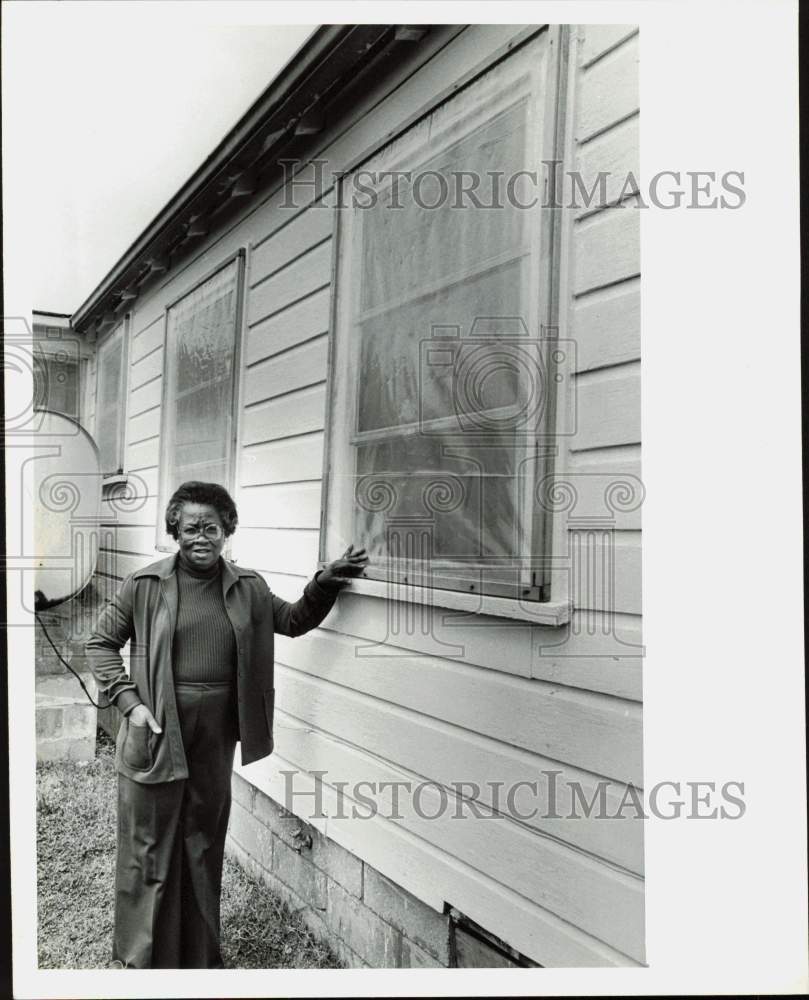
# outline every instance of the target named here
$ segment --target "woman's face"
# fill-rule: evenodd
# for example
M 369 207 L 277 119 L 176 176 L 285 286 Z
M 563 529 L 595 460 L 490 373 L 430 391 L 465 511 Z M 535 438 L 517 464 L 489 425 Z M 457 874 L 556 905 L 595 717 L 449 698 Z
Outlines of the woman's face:
M 186 565 L 196 569 L 204 570 L 212 568 L 219 558 L 225 542 L 225 538 L 221 519 L 216 509 L 211 505 L 186 502 L 183 506 L 178 525 L 178 540 L 181 561 Z

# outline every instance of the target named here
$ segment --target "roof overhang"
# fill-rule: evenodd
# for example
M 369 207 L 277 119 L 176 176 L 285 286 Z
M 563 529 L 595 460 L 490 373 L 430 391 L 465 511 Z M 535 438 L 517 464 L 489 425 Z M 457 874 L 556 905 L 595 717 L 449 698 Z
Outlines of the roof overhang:
M 309 148 L 336 109 L 349 107 L 350 94 L 359 96 L 371 67 L 389 69 L 395 49 L 406 49 L 428 31 L 427 26 L 367 25 L 322 25 L 317 28 L 232 129 L 140 235 L 72 316 L 73 329 L 93 333 L 117 322 L 141 291 L 244 205 L 244 197 L 264 188 L 279 168 L 279 157 L 290 158 Z

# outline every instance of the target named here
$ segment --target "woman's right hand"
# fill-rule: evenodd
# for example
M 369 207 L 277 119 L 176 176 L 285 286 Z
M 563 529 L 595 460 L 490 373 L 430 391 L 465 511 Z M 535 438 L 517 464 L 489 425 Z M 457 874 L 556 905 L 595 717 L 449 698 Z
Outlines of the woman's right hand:
M 128 716 L 131 725 L 140 726 L 144 726 L 148 725 L 155 734 L 163 732 L 161 728 L 157 723 L 149 709 L 142 703 L 140 703 L 132 708 Z

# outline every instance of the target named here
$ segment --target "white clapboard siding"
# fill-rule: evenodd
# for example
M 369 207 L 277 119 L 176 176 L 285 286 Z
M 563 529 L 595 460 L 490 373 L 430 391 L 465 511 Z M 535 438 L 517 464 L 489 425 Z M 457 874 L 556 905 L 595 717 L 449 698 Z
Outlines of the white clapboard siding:
M 287 600 L 293 601 L 300 597 L 308 580 L 314 575 L 312 574 L 303 574 L 297 575 L 277 573 L 262 571 L 262 575 L 272 592 Z
M 436 656 L 493 670 L 495 678 L 504 673 L 531 678 L 533 658 L 531 626 L 519 620 L 475 614 L 471 625 L 443 607 L 433 608 L 396 599 L 396 589 L 391 587 L 392 597 L 386 600 L 352 592 L 350 584 L 322 624 L 321 628 L 356 638 L 357 657 L 384 655 L 394 660 L 414 653 L 424 656 Z M 264 570 L 262 574 L 273 592 L 287 600 L 294 601 L 299 597 L 312 572 L 293 574 Z M 562 630 L 543 627 L 537 634 L 549 636 L 548 643 L 556 646 L 566 639 Z M 623 694 L 606 686 L 602 689 L 608 693 Z M 593 655 L 594 651 L 589 649 L 583 655 Z
M 329 328 L 330 288 L 325 287 L 247 330 L 246 341 L 246 365 L 252 365 L 297 344 L 327 332 Z
M 134 470 L 141 470 L 159 465 L 159 437 L 155 436 L 127 447 L 125 471 Z
M 589 24 L 584 27 L 584 35 L 580 49 L 580 64 L 586 68 L 629 37 L 637 33 L 637 26 L 630 24 Z
M 134 555 L 105 550 L 100 550 L 99 555 L 97 572 L 109 577 L 121 579 L 153 562 L 160 557 L 160 553 Z
M 453 794 L 424 784 L 420 801 L 407 793 L 399 795 L 399 821 L 407 830 L 456 857 L 623 952 L 637 957 L 642 954 L 643 930 L 642 880 L 613 868 L 508 819 L 453 819 L 452 814 L 460 809 Z M 314 683 L 281 668 L 276 675 L 276 697 L 286 713 L 321 730 L 319 720 L 339 724 L 338 713 L 347 713 L 352 725 L 352 743 L 369 752 L 364 760 L 341 752 L 341 744 L 333 743 L 328 757 L 330 768 L 323 780 L 349 781 L 349 789 L 362 781 L 377 782 L 378 798 L 386 813 L 392 811 L 391 792 L 380 789 L 380 782 L 410 778 L 417 785 L 426 777 L 413 767 L 397 765 L 385 753 L 378 754 L 372 748 L 391 744 L 385 736 L 386 726 L 392 726 L 400 710 L 388 708 L 390 718 L 370 699 L 345 689 Z M 278 729 L 279 752 L 298 766 L 321 770 L 324 760 L 322 756 L 307 759 L 305 741 L 293 745 L 291 736 L 300 731 Z M 417 758 L 416 741 L 430 733 L 412 729 L 408 749 Z M 458 780 L 475 780 L 471 770 L 463 769 Z
M 147 292 L 144 298 L 135 300 L 132 316 L 132 343 L 143 338 L 155 337 L 155 327 L 162 330 L 165 311 L 160 312 L 148 318 L 144 310 L 140 308 L 144 300 L 151 296 L 151 292 Z M 150 348 L 142 348 L 141 354 L 147 354 Z M 162 334 L 159 339 L 162 343 Z
M 565 633 L 555 636 L 538 635 L 532 667 L 532 677 L 546 681 L 603 693 L 638 702 L 642 702 L 642 647 L 641 620 L 639 616 L 580 610 L 573 613 L 571 623 L 560 630 L 548 629 L 552 633 Z
M 323 432 L 315 432 L 296 437 L 245 448 L 241 452 L 239 482 L 241 486 L 265 485 L 272 483 L 294 482 L 320 480 L 322 473 L 323 445 Z
M 162 376 L 164 361 L 164 352 L 161 344 L 149 353 L 145 355 L 137 361 L 131 364 L 130 379 L 130 387 L 134 389 Z
M 577 345 L 571 409 L 575 423 L 558 477 L 575 491 L 576 502 L 566 513 L 560 556 L 568 558 L 568 582 L 575 609 L 571 622 L 560 628 L 536 629 L 531 675 L 535 678 L 638 702 L 642 700 L 641 558 L 642 488 L 640 456 L 640 260 L 638 199 L 629 193 L 638 177 L 638 142 L 637 29 L 630 25 L 582 25 L 575 30 L 577 58 L 571 65 L 573 104 L 570 153 L 587 191 L 592 188 L 600 171 L 607 175 L 604 192 L 608 204 L 623 198 L 621 207 L 592 206 L 564 216 L 570 258 L 562 323 Z M 585 531 L 598 517 L 608 533 Z M 609 583 L 600 577 L 609 570 Z
M 268 485 L 240 490 L 236 496 L 240 527 L 261 527 L 269 524 L 279 528 L 301 528 L 318 529 L 320 522 L 321 498 L 322 489 L 320 481 L 314 482 Z
M 149 554 L 154 551 L 155 535 L 155 526 L 135 526 L 122 524 L 111 528 L 114 538 L 114 548 L 120 553 L 139 555 Z
M 593 528 L 569 531 L 567 541 L 572 570 L 572 597 L 576 609 L 634 614 L 641 614 L 641 532 L 619 531 L 604 532 Z
M 638 36 L 634 35 L 600 59 L 580 74 L 578 104 L 575 129 L 575 136 L 580 143 L 636 113 L 639 106 L 638 64 Z
M 250 281 L 252 286 L 276 272 L 332 235 L 333 217 L 333 208 L 322 201 L 315 203 L 293 218 L 279 231 L 269 235 L 253 246 L 251 257 Z
M 522 745 L 538 754 L 617 781 L 642 787 L 640 732 L 640 714 L 637 704 L 597 694 L 548 684 L 538 680 L 527 680 L 517 688 L 526 692 L 525 718 L 514 724 L 515 736 L 511 737 L 511 743 Z M 378 712 L 383 728 L 385 715 L 393 710 L 377 690 L 373 706 L 365 700 L 351 702 L 352 688 L 330 687 L 328 697 L 341 704 L 340 698 L 346 696 L 344 721 L 340 723 L 340 716 L 318 708 L 320 695 L 312 689 L 312 714 L 304 715 L 288 706 L 290 712 L 338 735 L 352 733 L 350 740 L 368 748 L 370 743 L 357 737 L 369 723 L 355 719 L 351 704 L 362 705 L 362 714 Z M 380 754 L 405 766 L 408 758 L 407 741 L 401 742 L 398 736 L 391 735 L 385 751 Z M 422 721 L 422 738 L 430 742 L 429 730 L 439 731 L 435 715 L 463 710 L 436 703 L 429 719 Z M 433 670 L 435 678 L 463 676 L 463 664 L 457 664 L 455 673 L 447 667 Z M 477 710 L 481 719 L 477 724 L 466 715 L 466 723 L 473 733 L 478 725 L 483 725 L 490 708 L 483 703 Z M 512 702 L 511 715 L 518 711 L 512 706 L 516 696 L 513 687 L 509 696 L 509 680 L 502 678 L 504 690 L 499 702 Z M 398 663 L 400 658 L 388 657 L 388 671 L 408 669 Z M 365 672 L 367 657 L 353 662 L 354 670 Z M 502 713 L 497 723 L 501 737 L 505 737 Z M 412 684 L 420 683 L 411 666 L 409 673 Z M 417 719 L 410 719 L 414 726 L 421 731 Z M 360 689 L 362 681 L 358 679 L 354 692 Z M 351 722 L 349 729 L 344 728 L 349 717 Z M 446 690 L 446 680 L 439 689 Z
M 134 333 L 131 340 L 130 353 L 130 361 L 133 365 L 163 346 L 164 342 L 165 326 L 164 318 L 161 316 L 146 328 Z
M 640 274 L 640 210 L 636 198 L 632 197 L 616 206 L 605 209 L 578 221 L 576 225 L 575 294 L 579 294 Z
M 131 389 L 129 395 L 129 415 L 131 419 L 141 413 L 161 405 L 163 383 L 162 385 L 162 374 L 141 385 Z
M 603 698 L 566 691 L 556 686 L 516 677 L 507 680 L 483 669 L 433 656 L 386 656 L 384 652 L 360 658 L 355 655 L 357 640 L 319 630 L 299 639 L 277 636 L 277 661 L 304 673 L 378 699 L 384 715 L 388 701 L 419 714 L 412 724 L 424 732 L 425 763 L 435 749 L 443 762 L 453 758 L 463 762 L 467 754 L 483 763 L 487 754 L 519 760 L 520 764 L 534 768 L 534 779 L 544 769 L 558 767 L 558 760 L 547 757 L 547 741 L 544 733 L 550 699 L 565 701 L 567 706 L 586 703 L 592 712 L 583 721 L 594 728 L 579 735 L 582 741 L 614 731 L 616 703 Z M 643 870 L 639 824 L 617 833 L 614 840 L 606 822 L 596 823 L 597 829 L 580 830 L 570 822 L 539 818 L 525 820 L 564 840 L 600 854 L 598 844 L 607 852 L 600 855 L 634 871 Z M 591 788 L 595 779 L 591 773 L 567 764 L 566 774 Z M 634 725 L 639 719 L 636 705 L 628 709 Z M 415 767 L 408 752 L 399 762 Z M 624 791 L 622 779 L 615 779 L 615 788 Z M 393 758 L 410 744 L 406 739 Z M 622 766 L 636 768 L 635 762 L 624 761 Z M 615 756 L 620 757 L 624 751 L 616 747 Z M 395 726 L 389 735 L 397 741 Z M 567 805 L 557 811 L 568 813 Z M 565 738 L 558 734 L 557 743 Z
M 330 281 L 332 245 L 330 240 L 318 245 L 266 280 L 250 289 L 248 304 L 248 325 L 252 326 L 260 320 L 276 313 L 285 307 L 324 286 Z
M 361 641 L 321 629 L 299 639 L 277 638 L 278 660 L 297 669 L 420 712 L 427 718 L 436 718 L 538 754 L 547 754 L 548 748 L 544 722 L 549 703 L 554 700 L 563 704 L 562 713 L 575 713 L 581 705 L 586 707 L 585 718 L 592 721 L 593 729 L 578 736 L 557 731 L 555 746 L 567 740 L 580 741 L 584 750 L 573 749 L 574 757 L 586 752 L 586 741 L 598 734 L 612 733 L 616 719 L 631 718 L 633 727 L 638 719 L 637 706 L 621 706 L 615 701 L 518 677 L 507 678 L 464 662 L 425 654 L 417 655 L 387 647 L 360 655 Z M 628 757 L 619 764 L 625 771 L 638 765 Z M 283 588 L 293 598 L 300 588 Z M 624 751 L 616 747 L 615 759 L 622 758 Z
M 570 623 L 560 627 L 536 629 L 534 635 L 535 664 L 549 657 L 556 659 L 569 655 L 580 658 L 606 655 L 616 655 L 620 649 L 628 656 L 638 656 L 642 655 L 641 620 L 637 615 L 616 613 L 611 618 L 599 612 L 577 611 L 573 615 Z
M 345 590 L 323 623 L 323 627 L 365 640 L 365 649 L 375 655 L 383 646 L 394 660 L 398 651 L 421 653 L 456 659 L 499 672 L 530 677 L 532 653 L 531 640 L 531 626 L 517 620 L 474 615 L 474 625 L 470 626 L 457 615 L 443 608 L 408 604 L 403 601 L 383 600 Z
M 640 278 L 632 278 L 606 288 L 597 289 L 576 299 L 571 308 L 571 322 L 572 336 L 576 343 L 576 368 L 579 372 L 638 359 L 640 355 Z
M 157 437 L 160 432 L 160 421 L 161 415 L 159 405 L 131 417 L 128 422 L 127 433 L 127 440 L 130 447 L 147 440 Z
M 340 806 L 336 791 L 276 752 L 272 757 L 245 767 L 237 763 L 236 772 L 279 803 L 289 801 L 295 812 L 332 839 L 440 913 L 449 902 L 486 927 L 499 927 L 499 932 L 512 946 L 541 964 L 552 966 L 622 966 L 635 964 L 633 960 L 490 878 L 486 873 L 471 868 L 448 853 L 437 849 L 379 812 L 358 823 L 335 818 Z M 306 733 L 313 753 L 329 757 L 331 741 L 316 733 Z M 287 728 L 305 728 L 279 713 L 279 724 Z M 363 757 L 361 750 L 341 744 L 342 753 Z M 316 803 L 323 802 L 323 811 L 318 811 Z M 289 780 L 291 772 L 294 780 L 290 789 Z
M 640 445 L 628 446 L 570 453 L 564 473 L 555 476 L 553 482 L 564 482 L 575 492 L 575 504 L 567 515 L 571 524 L 593 522 L 593 518 L 618 530 L 640 530 L 644 490 L 641 477 Z
M 233 553 L 240 563 L 254 569 L 298 574 L 313 575 L 317 569 L 318 541 L 319 531 L 307 529 L 282 529 L 241 527 L 233 537 Z
M 247 370 L 245 378 L 244 403 L 248 405 L 309 385 L 323 381 L 326 376 L 328 342 L 327 337 L 323 335 L 257 364 Z
M 577 164 L 584 193 L 576 189 L 576 202 L 579 206 L 579 216 L 594 211 L 607 204 L 612 204 L 638 191 L 639 169 L 639 116 L 634 116 L 601 134 L 579 148 Z
M 640 364 L 632 364 L 590 372 L 577 376 L 574 383 L 576 418 L 576 434 L 571 438 L 570 447 L 576 451 L 620 445 L 637 444 L 640 440 Z
M 109 525 L 114 524 L 144 526 L 156 526 L 158 516 L 157 507 L 157 500 L 155 496 L 142 495 L 134 496 L 130 499 L 102 499 L 102 524 Z
M 133 482 L 133 487 L 137 492 L 137 496 L 156 496 L 158 485 L 158 468 L 155 464 L 150 466 L 138 467 L 132 466 L 127 471 L 127 480 Z
M 248 407 L 244 412 L 241 438 L 243 445 L 250 445 L 323 429 L 325 420 L 325 383 L 286 393 L 279 397 Z

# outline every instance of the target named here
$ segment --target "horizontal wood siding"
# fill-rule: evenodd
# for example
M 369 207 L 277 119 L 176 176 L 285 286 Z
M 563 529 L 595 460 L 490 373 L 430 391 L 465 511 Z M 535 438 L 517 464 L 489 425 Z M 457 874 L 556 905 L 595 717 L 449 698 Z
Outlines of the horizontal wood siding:
M 532 678 L 597 693 L 620 705 L 634 705 L 639 714 L 642 695 L 641 542 L 642 510 L 640 390 L 640 215 L 637 180 L 639 172 L 638 32 L 629 25 L 590 25 L 576 28 L 571 55 L 568 155 L 580 176 L 579 206 L 565 216 L 561 327 L 576 343 L 569 404 L 567 445 L 559 474 L 567 483 L 571 500 L 564 514 L 567 529 L 561 544 L 574 611 L 572 621 L 562 629 L 538 631 L 532 657 Z M 636 715 L 634 741 L 639 770 L 642 743 L 640 714 Z M 635 847 L 642 856 L 642 831 L 639 827 Z M 591 199 L 583 204 L 582 191 Z
M 587 190 L 591 190 L 599 173 L 605 175 L 606 200 L 566 215 L 569 232 L 568 328 L 576 344 L 576 367 L 572 389 L 572 434 L 564 471 L 579 496 L 575 508 L 569 511 L 568 552 L 580 568 L 581 579 L 574 587 L 574 601 L 583 611 L 640 615 L 641 509 L 643 496 L 640 473 L 640 202 L 635 193 L 639 169 L 638 32 L 630 25 L 578 26 L 572 81 L 573 95 L 572 158 Z M 610 558 L 605 555 L 601 537 L 585 529 L 597 516 L 612 533 Z
M 251 406 L 280 395 L 291 393 L 310 385 L 323 382 L 326 376 L 327 338 L 325 334 L 303 344 L 293 346 L 279 355 L 275 355 L 261 361 L 250 367 L 246 373 L 244 399 L 245 405 Z
M 571 309 L 571 324 L 573 336 L 576 342 L 577 372 L 625 363 L 638 359 L 640 350 L 640 285 L 639 278 L 622 279 L 618 284 L 577 296 Z
M 536 780 L 535 766 L 512 755 L 508 758 L 473 735 L 467 738 L 417 714 L 394 709 L 388 704 L 331 683 L 318 683 L 278 666 L 277 696 L 291 716 L 335 736 L 345 732 L 349 722 L 353 744 L 369 752 L 360 765 L 349 769 L 348 760 L 335 758 L 332 773 L 354 786 L 362 781 L 384 781 L 409 772 L 417 782 L 421 776 L 444 786 L 443 794 L 436 787 L 425 791 L 421 809 L 409 794 L 398 797 L 403 826 L 422 839 L 456 856 L 593 935 L 630 954 L 636 951 L 642 936 L 642 882 L 634 876 L 610 868 L 511 819 L 511 813 L 475 823 L 452 818 L 459 806 L 447 788 L 450 783 L 476 781 L 484 785 L 490 781 Z M 288 737 L 281 747 L 282 754 L 291 758 Z M 398 755 L 408 760 L 406 767 L 397 766 Z M 487 791 L 475 799 L 487 806 Z M 520 803 L 527 811 L 531 797 L 527 795 Z M 384 809 L 390 814 L 392 805 L 382 799 Z M 440 811 L 443 798 L 450 806 Z
M 246 364 L 252 365 L 297 344 L 327 333 L 329 328 L 330 287 L 326 286 L 318 291 L 310 294 L 303 299 L 277 314 L 257 323 L 248 329 L 246 337 Z
M 639 559 L 640 510 L 621 503 L 615 513 L 614 591 L 597 582 L 583 593 L 570 626 L 541 629 L 516 620 L 477 615 L 472 624 L 442 610 L 345 591 L 320 628 L 299 639 L 276 638 L 277 731 L 275 755 L 244 770 L 243 775 L 281 802 L 284 797 L 281 768 L 294 768 L 312 785 L 312 771 L 327 771 L 320 784 L 326 803 L 334 801 L 334 781 L 431 780 L 430 801 L 473 802 L 492 817 L 488 820 L 426 820 L 409 804 L 400 820 L 324 821 L 324 832 L 439 910 L 448 902 L 543 965 L 632 965 L 643 961 L 643 843 L 641 822 L 548 817 L 545 783 L 534 802 L 522 786 L 509 806 L 492 789 L 558 771 L 559 813 L 570 810 L 572 781 L 589 801 L 604 781 L 608 806 L 615 807 L 631 785 L 642 786 Z M 241 524 L 231 543 L 233 558 L 262 572 L 277 595 L 294 601 L 318 565 L 334 227 L 328 194 L 315 204 L 312 190 L 298 187 L 299 205 L 284 208 L 284 191 L 261 192 L 226 231 L 213 234 L 135 304 L 131 327 L 126 460 L 131 492 L 126 503 L 106 498 L 105 519 L 116 540 L 101 552 L 98 572 L 115 581 L 155 558 L 159 447 L 166 308 L 240 247 L 246 250 L 235 489 Z M 639 479 L 639 267 L 636 213 L 625 201 L 600 212 L 579 212 L 568 240 L 571 256 L 569 296 L 562 305 L 578 350 L 571 384 L 576 395 L 578 428 L 566 456 L 568 472 L 579 474 L 577 517 L 600 513 L 606 481 Z M 314 149 L 326 178 L 344 170 L 494 53 L 504 54 L 527 25 L 471 25 L 462 29 L 436 25 L 381 89 L 370 89 L 349 120 L 331 122 Z M 584 174 L 595 177 L 604 164 L 629 165 L 637 152 L 636 37 L 628 27 L 599 26 L 596 35 L 574 34 L 578 101 L 573 128 Z M 571 519 L 567 542 L 580 553 L 590 544 L 585 528 Z M 305 799 L 295 810 L 316 823 Z
M 574 134 L 577 141 L 581 144 L 639 112 L 638 36 L 636 31 L 615 47 L 608 43 L 605 35 L 598 41 L 580 51 L 579 57 L 586 53 L 586 59 L 580 62 L 581 73 L 577 82 L 579 94 Z M 586 39 L 593 26 L 581 26 L 582 38 Z M 619 27 L 612 35 L 613 39 L 622 32 L 623 27 Z M 602 51 L 607 52 L 600 58 L 596 58 Z
M 240 524 L 244 527 L 263 527 L 268 524 L 283 528 L 299 528 L 318 529 L 320 521 L 321 495 L 321 484 L 319 479 L 311 482 L 270 484 L 242 490 L 240 494 L 239 511 Z

